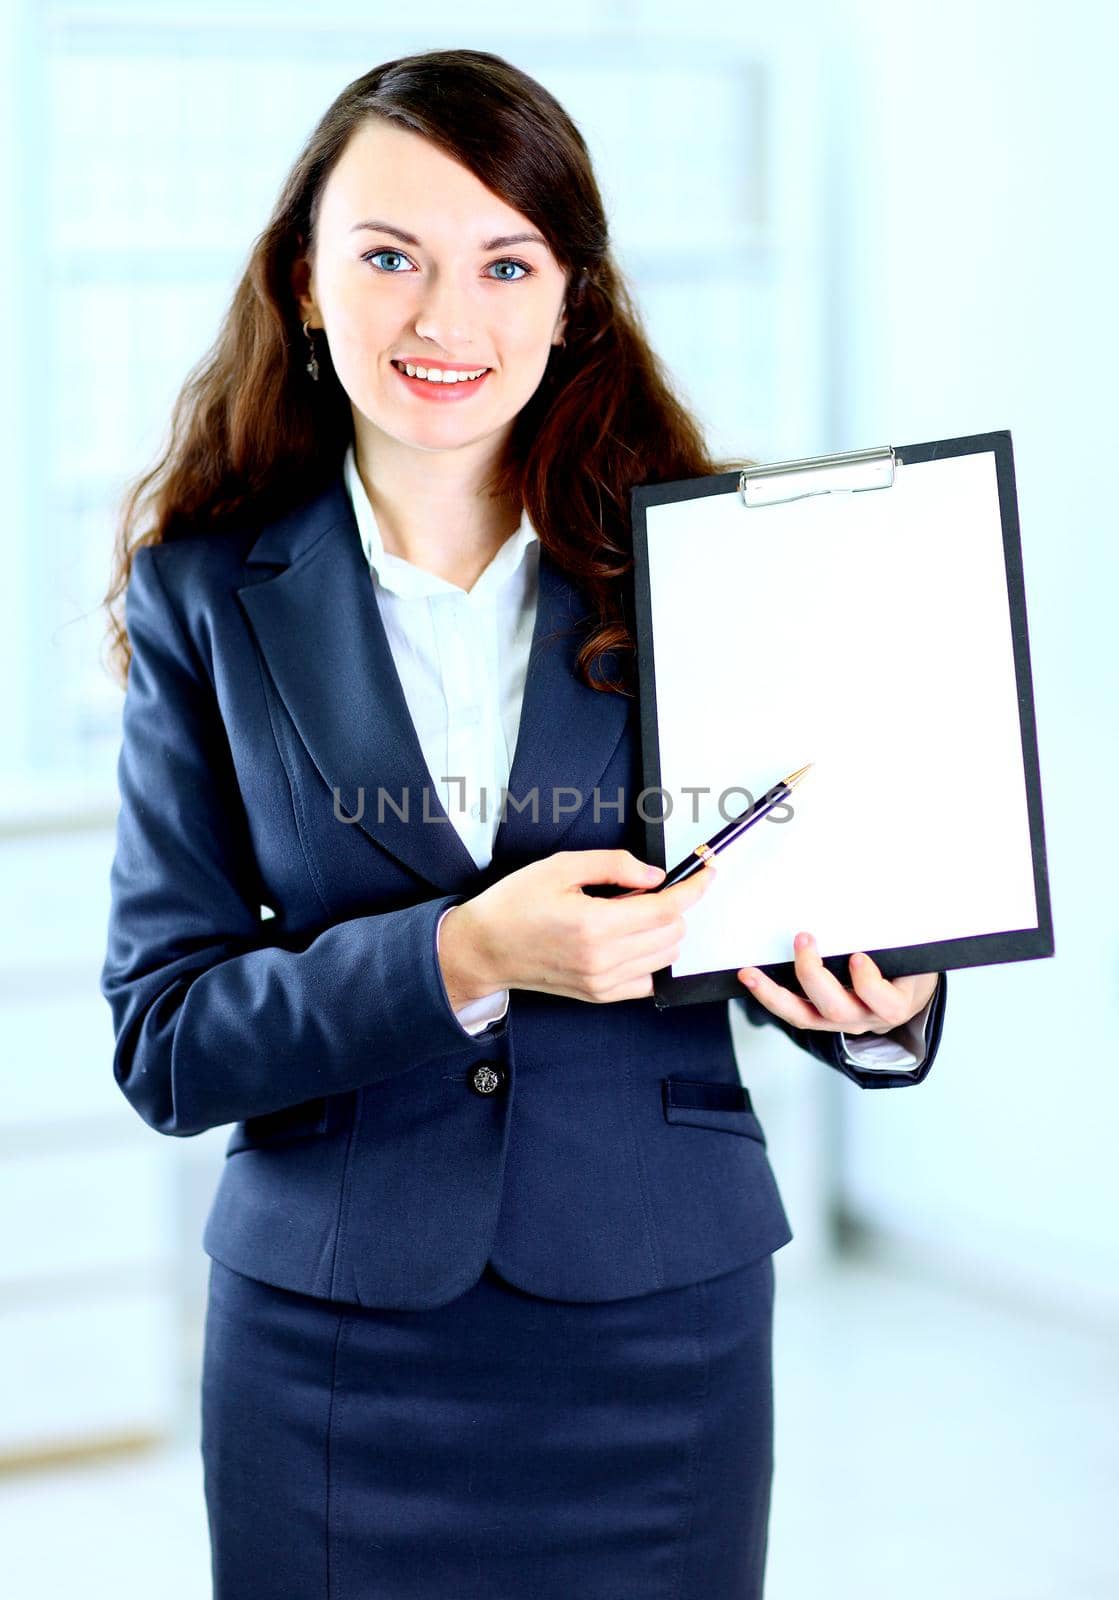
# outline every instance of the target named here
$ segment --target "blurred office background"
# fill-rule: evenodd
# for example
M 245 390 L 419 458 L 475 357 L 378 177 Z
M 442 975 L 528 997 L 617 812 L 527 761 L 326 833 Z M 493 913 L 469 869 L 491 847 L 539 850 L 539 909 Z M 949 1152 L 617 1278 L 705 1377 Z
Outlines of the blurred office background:
M 307 132 L 342 86 L 380 60 L 424 48 L 467 45 L 504 54 L 556 92 L 588 137 L 611 212 L 616 251 L 640 296 L 652 334 L 720 452 L 768 459 L 1008 428 L 1014 433 L 1057 957 L 954 974 L 941 1057 L 919 1090 L 866 1094 L 733 1011 L 742 1071 L 758 1102 L 796 1237 L 777 1257 L 777 1461 L 767 1594 L 774 1600 L 955 1596 L 965 1600 L 1114 1600 L 1119 1582 L 1113 1511 L 1119 1486 L 1119 1091 L 1114 900 L 1116 453 L 1115 11 L 1081 0 L 1063 6 L 944 0 L 935 8 L 868 0 L 758 7 L 574 0 L 556 17 L 496 4 L 392 6 L 346 0 L 144 4 L 10 0 L 0 11 L 0 208 L 8 224 L 0 265 L 6 321 L 0 364 L 0 457 L 7 489 L 0 610 L 0 1543 L 10 1596 L 200 1596 L 209 1590 L 196 1391 L 207 1263 L 199 1238 L 228 1133 L 164 1140 L 142 1125 L 112 1082 L 110 1015 L 96 988 L 107 915 L 121 696 L 101 662 L 111 534 L 122 487 L 159 449 L 179 383 L 211 341 L 244 259 Z M 874 756 L 874 684 L 842 686 L 834 708 Z M 968 775 L 939 771 L 931 749 L 928 780 L 958 792 Z

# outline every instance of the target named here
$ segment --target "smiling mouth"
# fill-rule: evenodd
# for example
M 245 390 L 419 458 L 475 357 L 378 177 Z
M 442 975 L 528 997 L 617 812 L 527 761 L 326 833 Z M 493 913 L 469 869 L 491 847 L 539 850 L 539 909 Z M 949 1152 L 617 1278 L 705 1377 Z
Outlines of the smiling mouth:
M 486 367 L 459 372 L 439 368 L 434 365 L 429 369 L 421 365 L 394 360 L 390 363 L 400 372 L 406 376 L 438 386 L 456 386 L 460 384 L 476 383 L 492 369 Z

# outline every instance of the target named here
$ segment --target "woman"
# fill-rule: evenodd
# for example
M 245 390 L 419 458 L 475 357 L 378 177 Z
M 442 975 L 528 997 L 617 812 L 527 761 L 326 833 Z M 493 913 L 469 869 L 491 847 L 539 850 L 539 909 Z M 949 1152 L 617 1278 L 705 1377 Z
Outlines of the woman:
M 116 1080 L 149 1125 L 172 1136 L 237 1122 L 203 1240 L 212 1262 L 201 1397 L 205 1483 L 217 1596 L 746 1597 L 761 1594 L 772 1464 L 772 1255 L 791 1235 L 732 1048 L 726 1004 L 654 1010 L 651 974 L 671 962 L 706 877 L 616 903 L 584 885 L 648 886 L 663 875 L 641 863 L 628 491 L 633 484 L 720 471 L 669 387 L 611 259 L 601 200 L 580 133 L 544 88 L 495 55 L 461 49 L 387 62 L 345 88 L 315 130 L 254 250 L 213 355 L 183 392 L 167 456 L 126 503 L 112 601 L 127 586 L 121 804 L 103 991 L 114 1012 Z M 805 999 L 761 977 L 749 1002 L 818 1058 L 863 1084 L 918 1082 L 933 1064 L 944 1000 L 936 974 L 887 982 L 866 957 L 847 990 L 808 947 L 795 957 Z M 894 1050 L 910 1072 L 860 1069 L 865 1049 Z M 145 489 L 151 525 L 135 535 Z

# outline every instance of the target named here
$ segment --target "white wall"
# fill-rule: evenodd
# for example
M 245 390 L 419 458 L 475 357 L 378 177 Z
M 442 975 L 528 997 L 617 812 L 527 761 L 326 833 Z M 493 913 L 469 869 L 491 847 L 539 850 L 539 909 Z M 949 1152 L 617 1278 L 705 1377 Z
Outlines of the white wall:
M 1114 789 L 1117 775 L 1115 634 L 1118 452 L 1115 179 L 1119 139 L 1115 76 L 1119 32 L 1114 9 L 1080 3 L 1057 8 L 943 0 L 937 9 L 851 0 L 835 16 L 837 151 L 833 167 L 836 234 L 834 448 L 916 441 L 1009 427 L 1014 440 L 1057 957 L 954 973 L 941 1055 L 927 1083 L 912 1091 L 845 1096 L 845 1196 L 855 1215 L 992 1283 L 1002 1280 L 1055 1305 L 1119 1313 L 1119 1077 Z M 935 770 L 929 780 L 956 785 L 964 775 Z

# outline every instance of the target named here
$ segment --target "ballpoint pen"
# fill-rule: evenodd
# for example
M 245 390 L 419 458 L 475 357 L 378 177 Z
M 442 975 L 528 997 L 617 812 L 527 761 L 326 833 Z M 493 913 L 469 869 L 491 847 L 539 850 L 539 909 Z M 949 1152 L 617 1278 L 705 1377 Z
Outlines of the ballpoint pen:
M 705 867 L 708 860 L 725 848 L 745 831 L 788 797 L 795 785 L 801 781 L 814 763 L 810 763 L 781 780 L 749 807 L 732 819 L 711 838 L 695 847 L 693 851 L 674 866 L 661 882 L 648 889 L 631 889 L 611 898 L 621 898 L 639 894 L 656 893 L 684 880 Z

